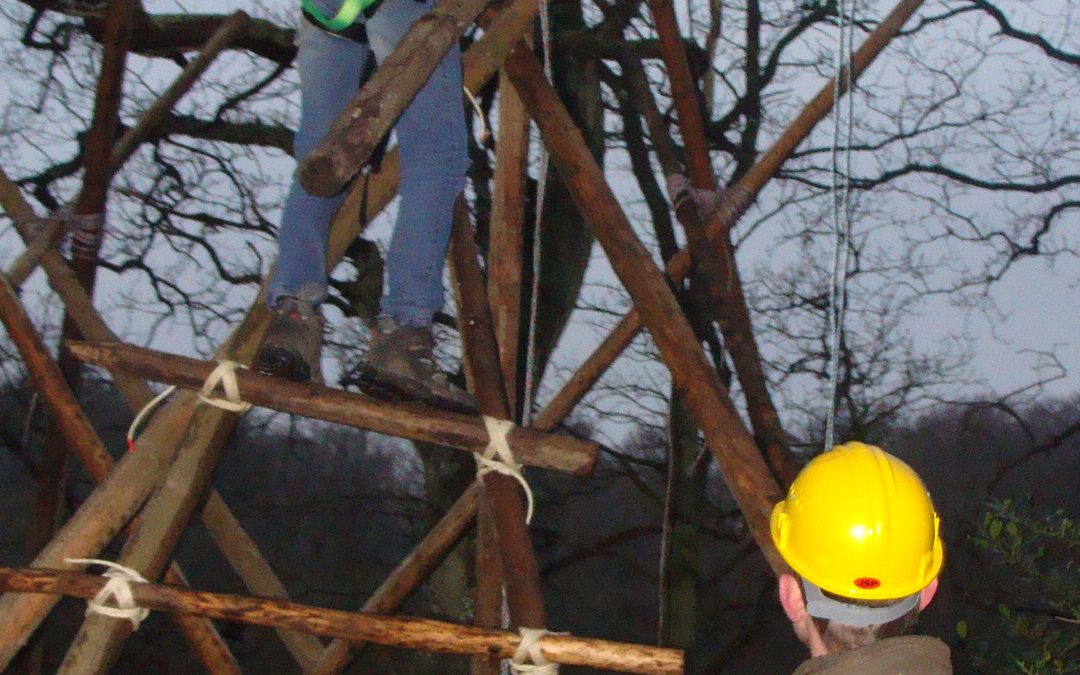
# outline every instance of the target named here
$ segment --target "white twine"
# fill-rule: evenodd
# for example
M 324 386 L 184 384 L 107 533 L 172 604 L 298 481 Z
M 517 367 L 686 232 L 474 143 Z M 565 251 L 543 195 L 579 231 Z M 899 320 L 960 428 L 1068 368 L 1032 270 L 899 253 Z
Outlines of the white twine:
M 488 127 L 485 117 L 477 99 L 469 89 L 463 86 L 462 89 L 476 114 L 481 126 L 480 141 L 482 145 L 486 145 L 491 137 L 491 133 Z
M 240 363 L 229 360 L 221 360 L 208 377 L 199 393 L 200 401 L 221 409 L 234 412 L 244 412 L 251 408 L 252 404 L 244 401 L 240 398 L 236 372 L 237 368 L 247 368 Z M 213 392 L 220 382 L 225 394 L 225 399 L 214 397 Z
M 523 675 L 557 675 L 559 671 L 559 664 L 551 662 L 545 658 L 540 647 L 540 640 L 546 635 L 563 635 L 567 633 L 554 633 L 545 629 L 529 628 L 524 627 L 519 629 L 521 640 L 510 662 L 510 669 L 513 673 Z
M 120 619 L 128 619 L 132 624 L 134 630 L 138 630 L 141 623 L 149 614 L 149 610 L 135 604 L 130 582 L 147 583 L 146 579 L 133 569 L 108 560 L 66 558 L 65 562 L 70 564 L 101 565 L 110 568 L 102 575 L 109 579 L 92 600 L 88 600 L 86 615 L 97 614 Z M 106 605 L 111 600 L 114 604 Z
M 847 269 L 850 256 L 850 243 L 852 231 L 850 181 L 852 161 L 853 99 L 852 46 L 854 35 L 854 3 L 847 0 L 841 0 L 838 4 L 839 38 L 836 55 L 834 86 L 834 122 L 831 153 L 831 184 L 832 218 L 835 242 L 831 279 L 830 300 L 827 330 L 829 338 L 828 399 L 824 450 L 830 449 L 834 444 L 839 384 L 840 347 L 846 303 Z M 841 181 L 840 152 L 842 144 L 844 152 L 843 181 Z M 841 95 L 847 93 L 846 107 L 841 104 Z
M 127 432 L 127 440 L 129 452 L 134 451 L 137 434 L 144 419 L 165 399 L 177 390 L 176 385 L 170 385 L 147 403 L 137 414 L 130 425 Z
M 199 395 L 200 400 L 210 405 L 226 410 L 237 412 L 246 412 L 252 405 L 239 398 L 239 391 L 235 373 L 236 368 L 245 368 L 237 362 L 227 360 L 219 362 L 217 367 L 211 372 L 203 386 Z M 170 385 L 147 403 L 137 414 L 129 426 L 126 437 L 129 453 L 134 451 L 137 434 L 145 418 L 149 416 L 160 404 L 164 400 L 177 390 L 176 385 Z M 226 400 L 210 396 L 220 381 L 226 394 Z
M 522 465 L 516 462 L 507 440 L 507 434 L 516 427 L 513 422 L 486 416 L 482 416 L 489 436 L 489 443 L 483 453 L 474 455 L 478 466 L 477 474 L 479 478 L 492 471 L 514 478 L 524 489 L 527 499 L 527 505 L 526 524 L 531 523 L 534 507 L 534 497 L 531 489 L 522 473 Z

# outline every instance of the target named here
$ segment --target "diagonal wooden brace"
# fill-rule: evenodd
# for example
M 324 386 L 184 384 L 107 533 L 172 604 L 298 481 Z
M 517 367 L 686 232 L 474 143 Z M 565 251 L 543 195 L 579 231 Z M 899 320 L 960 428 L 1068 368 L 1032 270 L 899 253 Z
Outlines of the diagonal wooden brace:
M 775 572 L 787 571 L 787 567 L 773 546 L 769 532 L 769 518 L 773 505 L 783 496 L 750 435 L 744 427 L 726 389 L 710 365 L 663 274 L 637 237 L 576 126 L 543 74 L 542 69 L 523 44 L 509 55 L 504 65 L 527 109 L 538 125 L 553 162 L 580 210 L 604 249 L 617 275 L 629 292 L 672 375 L 675 386 L 685 393 L 687 404 L 701 430 L 754 537 Z

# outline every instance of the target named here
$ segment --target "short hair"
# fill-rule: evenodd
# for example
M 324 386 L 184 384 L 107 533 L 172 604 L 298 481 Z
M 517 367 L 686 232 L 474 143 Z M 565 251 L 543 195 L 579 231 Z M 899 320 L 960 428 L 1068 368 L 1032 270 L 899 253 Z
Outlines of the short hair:
M 920 610 L 917 602 L 913 607 L 904 614 L 884 623 L 865 626 L 852 626 L 835 620 L 811 617 L 829 653 L 836 653 L 854 650 L 885 638 L 903 635 L 912 631 L 917 623 Z M 898 600 L 866 600 L 847 598 L 831 593 L 822 589 L 822 593 L 831 599 L 853 605 L 868 607 L 883 607 L 897 604 Z

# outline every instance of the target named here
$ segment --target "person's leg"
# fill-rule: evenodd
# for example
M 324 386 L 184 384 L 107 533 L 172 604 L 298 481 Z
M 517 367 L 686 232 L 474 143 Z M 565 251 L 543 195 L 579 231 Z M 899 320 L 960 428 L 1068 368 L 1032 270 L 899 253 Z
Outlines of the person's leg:
M 400 117 L 396 129 L 401 158 L 399 192 L 401 196 L 400 206 L 387 258 L 388 287 L 380 310 L 401 326 L 427 326 L 443 304 L 442 273 L 453 217 L 454 202 L 464 185 L 467 162 L 466 133 L 462 93 L 461 54 L 456 45 L 438 65 L 427 82 Z M 414 0 L 385 0 L 367 23 L 369 39 L 378 60 L 383 62 L 413 21 L 432 9 L 433 3 Z
M 434 363 L 431 323 L 434 314 L 443 304 L 442 274 L 453 218 L 454 202 L 464 186 L 466 163 L 466 131 L 462 99 L 460 50 L 455 46 L 437 66 L 430 78 L 399 118 L 396 129 L 401 159 L 399 191 L 402 198 L 387 258 L 388 288 L 382 300 L 381 314 L 360 374 L 361 387 L 370 394 L 386 398 L 402 398 L 464 413 L 475 413 L 475 400 L 466 392 L 450 384 Z M 378 60 L 382 63 L 414 20 L 431 9 L 432 3 L 413 0 L 385 0 L 367 23 L 368 36 Z
M 311 379 L 319 380 L 322 321 L 318 306 L 325 298 L 327 286 L 326 254 L 329 224 L 345 196 L 322 198 L 306 194 L 294 174 L 284 208 L 278 236 L 279 255 L 267 295 L 271 318 L 253 366 L 262 373 L 300 381 Z M 329 34 L 301 19 L 297 35 L 297 68 L 301 83 L 301 122 L 294 139 L 294 156 L 299 161 L 314 148 L 337 116 L 355 95 L 366 60 L 370 57 L 370 49 L 365 45 Z
M 360 75 L 371 50 L 365 45 L 329 34 L 301 19 L 297 34 L 297 66 L 301 91 L 301 120 L 294 139 L 294 156 L 299 163 L 321 139 L 333 121 L 352 99 L 358 90 Z M 282 296 L 291 296 L 315 305 L 324 299 L 327 287 L 326 254 L 329 227 L 331 220 L 344 198 L 344 194 L 329 198 L 312 196 L 303 190 L 294 174 L 284 208 L 278 236 L 279 253 L 275 271 L 268 288 L 267 301 L 273 307 Z

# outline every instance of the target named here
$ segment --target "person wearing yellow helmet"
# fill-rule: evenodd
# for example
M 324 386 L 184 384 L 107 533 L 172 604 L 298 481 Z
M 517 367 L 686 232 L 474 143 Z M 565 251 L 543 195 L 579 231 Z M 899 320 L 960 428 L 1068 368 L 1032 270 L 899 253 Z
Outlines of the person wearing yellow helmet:
M 936 592 L 944 558 L 939 519 L 925 485 L 909 465 L 879 448 L 852 441 L 817 456 L 797 476 L 784 499 L 773 508 L 770 526 L 772 539 L 779 553 L 795 573 L 780 576 L 779 599 L 798 637 L 808 648 L 812 657 L 796 670 L 794 675 L 858 673 L 864 675 L 911 673 L 934 675 L 952 672 L 948 646 L 937 638 L 907 635 Z

